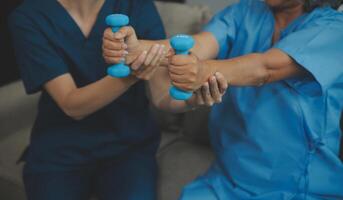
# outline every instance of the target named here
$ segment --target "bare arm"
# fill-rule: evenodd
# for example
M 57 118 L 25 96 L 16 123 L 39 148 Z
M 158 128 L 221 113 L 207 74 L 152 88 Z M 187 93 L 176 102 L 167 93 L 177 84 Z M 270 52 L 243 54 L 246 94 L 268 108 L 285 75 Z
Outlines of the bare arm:
M 228 86 L 226 81 L 222 74 L 217 73 L 208 80 L 199 90 L 195 91 L 191 99 L 186 101 L 178 101 L 171 98 L 169 94 L 170 82 L 171 82 L 168 73 L 168 69 L 164 67 L 159 67 L 159 63 L 164 56 L 161 52 L 154 51 L 154 46 L 149 53 L 143 53 L 132 63 L 131 68 L 138 70 L 144 68 L 148 75 L 148 76 L 141 74 L 146 77 L 147 82 L 147 90 L 148 96 L 156 108 L 170 112 L 179 113 L 186 112 L 200 106 L 211 106 L 215 103 L 219 103 L 222 101 L 222 97 L 226 90 Z
M 231 85 L 244 86 L 257 86 L 273 82 L 300 75 L 305 71 L 300 67 L 297 64 L 293 59 L 279 49 L 271 49 L 265 53 L 259 54 L 250 54 L 236 58 L 223 61 L 207 61 L 207 62 L 213 70 L 223 73 Z
M 153 77 L 148 83 L 149 93 L 150 99 L 156 108 L 169 112 L 177 113 L 181 113 L 189 111 L 201 106 L 211 106 L 214 104 L 222 102 L 222 97 L 225 93 L 228 86 L 227 82 L 222 74 L 218 73 L 210 77 L 208 81 L 203 84 L 199 89 L 194 92 L 193 96 L 189 100 L 185 101 L 180 101 L 172 99 L 169 93 L 169 88 L 171 86 L 167 68 L 160 67 Z
M 170 112 L 177 113 L 185 112 L 191 108 L 187 105 L 185 101 L 176 101 L 171 98 L 170 99 L 169 91 L 168 93 L 170 86 L 171 88 L 170 79 L 168 73 L 168 69 L 163 67 L 159 67 L 159 68 L 155 73 L 153 77 L 147 83 L 149 90 L 149 95 L 150 99 L 154 106 L 162 110 Z
M 251 54 L 227 60 L 217 60 L 201 61 L 195 55 L 187 56 L 175 56 L 171 59 L 170 76 L 174 85 L 182 89 L 189 90 L 195 90 L 200 87 L 204 80 L 208 79 L 210 75 L 216 72 L 222 73 L 230 85 L 239 86 L 258 86 L 291 77 L 298 76 L 305 73 L 303 69 L 297 65 L 297 63 L 289 56 L 280 50 L 276 49 L 271 49 L 265 53 L 257 54 Z
M 67 115 L 76 120 L 80 120 L 97 111 L 107 105 L 120 96 L 138 80 L 132 77 L 123 79 L 116 79 L 108 76 L 94 83 L 88 85 L 84 87 L 78 88 L 70 74 L 64 74 L 50 81 L 43 86 L 46 90 L 52 97 L 58 105 L 65 113 Z
M 171 49 L 169 39 L 152 41 L 150 40 L 138 40 L 133 28 L 128 26 L 121 29 L 117 33 L 113 33 L 109 28 L 105 30 L 103 39 L 104 47 L 103 45 L 104 59 L 109 63 L 117 63 L 124 57 L 126 57 L 127 63 L 130 64 L 144 51 L 148 51 L 152 46 L 157 44 L 162 45 L 166 48 L 167 51 Z M 219 46 L 215 37 L 211 33 L 207 32 L 203 32 L 193 36 L 195 40 L 195 45 L 192 49 L 191 52 L 195 55 L 201 60 L 207 60 L 216 58 L 219 51 Z M 160 65 L 166 66 L 169 64 L 169 60 L 166 57 Z
M 203 32 L 192 36 L 194 37 L 195 43 L 194 47 L 191 50 L 192 54 L 196 55 L 200 60 L 205 60 L 214 59 L 217 57 L 219 50 L 219 46 L 216 39 L 211 33 L 207 32 Z M 145 49 L 157 43 L 162 44 L 168 48 L 166 49 L 171 49 L 170 42 L 169 44 L 169 39 L 165 40 L 153 41 L 145 40 L 141 40 L 142 45 L 144 49 Z M 163 63 L 164 65 L 168 65 L 170 63 Z M 169 60 L 164 60 L 167 61 Z
M 158 45 L 168 50 L 171 48 L 168 40 L 151 41 L 145 40 L 138 40 L 132 27 L 125 27 L 115 34 L 109 28 L 105 31 L 103 39 L 103 55 L 107 63 L 117 63 L 125 57 L 127 64 L 129 64 L 134 71 L 138 71 L 142 69 L 155 68 L 156 70 L 156 66 L 169 66 L 169 61 L 168 54 L 163 55 L 161 59 L 157 62 L 150 62 L 154 59 L 148 59 L 154 57 L 155 57 L 153 51 L 148 51 Z M 185 112 L 192 108 L 195 105 L 206 105 L 210 106 L 214 103 L 219 103 L 223 94 L 227 88 L 227 84 L 222 75 L 219 75 L 219 81 L 216 76 L 213 81 L 206 84 L 200 91 L 194 94 L 191 100 L 186 102 L 182 101 L 177 101 L 170 98 L 169 91 L 170 86 L 171 86 L 167 68 L 162 68 L 160 67 L 152 77 L 148 77 L 148 86 L 151 97 L 150 99 L 155 106 L 161 109 L 171 112 Z M 217 52 L 218 46 L 214 37 L 209 33 L 202 33 L 195 36 L 195 40 L 199 40 L 191 51 L 196 52 L 204 59 L 215 57 Z M 143 55 L 142 52 L 149 52 L 148 54 Z M 209 48 L 204 48 L 205 46 L 209 46 Z M 203 82 L 208 82 L 209 79 Z

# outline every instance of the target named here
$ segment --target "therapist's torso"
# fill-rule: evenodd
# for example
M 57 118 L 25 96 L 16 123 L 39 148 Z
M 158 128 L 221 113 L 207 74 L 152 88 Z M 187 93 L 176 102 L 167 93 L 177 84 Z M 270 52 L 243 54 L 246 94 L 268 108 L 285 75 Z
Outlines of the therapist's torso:
M 163 39 L 165 35 L 160 18 L 152 1 L 106 0 L 100 11 L 96 22 L 88 38 L 85 38 L 79 28 L 64 8 L 55 0 L 27 0 L 15 10 L 11 17 L 10 24 L 17 52 L 18 63 L 20 67 L 24 84 L 28 93 L 38 92 L 46 82 L 64 73 L 70 73 L 79 88 L 92 83 L 106 76 L 107 65 L 102 58 L 102 35 L 106 28 L 105 19 L 107 15 L 115 13 L 122 13 L 130 16 L 130 24 L 136 29 L 138 37 L 148 39 Z M 30 147 L 25 157 L 26 161 L 37 164 L 29 165 L 36 167 L 32 170 L 64 170 L 66 166 L 73 167 L 99 160 L 113 157 L 144 144 L 158 145 L 159 133 L 149 110 L 149 104 L 145 94 L 144 83 L 138 82 L 120 97 L 107 106 L 83 120 L 76 121 L 66 116 L 50 96 L 44 90 L 40 99 L 37 118 L 33 128 Z M 60 163 L 61 169 L 54 163 Z M 150 19 L 142 22 L 142 19 Z

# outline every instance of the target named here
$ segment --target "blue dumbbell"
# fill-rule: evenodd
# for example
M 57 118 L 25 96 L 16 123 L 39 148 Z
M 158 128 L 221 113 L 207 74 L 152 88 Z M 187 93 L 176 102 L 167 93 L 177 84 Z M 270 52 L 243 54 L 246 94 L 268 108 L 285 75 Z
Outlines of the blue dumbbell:
M 177 35 L 171 38 L 170 43 L 172 47 L 177 55 L 187 55 L 189 54 L 189 50 L 194 46 L 195 43 L 194 38 L 188 35 L 183 35 L 179 34 L 181 35 Z M 191 92 L 182 90 L 177 88 L 173 86 L 174 87 L 171 87 L 169 92 L 170 92 L 171 97 L 172 97 L 177 100 L 188 100 L 194 94 Z
M 113 15 L 109 15 L 106 19 L 106 24 L 111 27 L 112 27 L 112 30 L 114 33 L 120 30 L 121 27 L 126 26 L 129 24 L 129 20 L 128 16 L 121 14 L 111 14 Z M 107 72 L 110 76 L 118 78 L 123 78 L 127 77 L 131 74 L 131 70 L 130 67 L 127 66 L 124 61 L 123 62 L 113 65 L 108 68 Z

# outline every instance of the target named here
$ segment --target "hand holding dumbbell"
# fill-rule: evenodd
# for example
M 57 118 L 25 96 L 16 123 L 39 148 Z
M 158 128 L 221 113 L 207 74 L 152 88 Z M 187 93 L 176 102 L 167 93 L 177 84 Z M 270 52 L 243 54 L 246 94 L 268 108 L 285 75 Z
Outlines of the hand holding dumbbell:
M 186 35 L 177 35 L 172 38 L 171 37 L 170 43 L 172 47 L 177 55 L 187 55 L 189 54 L 189 50 L 193 47 L 195 43 L 194 39 L 190 36 Z M 192 92 L 185 91 L 177 88 L 173 86 L 173 87 L 170 88 L 170 96 L 177 100 L 187 100 L 191 98 L 193 94 Z
M 129 20 L 128 16 L 120 14 L 112 14 L 114 15 L 109 15 L 106 19 L 106 23 L 107 25 L 112 27 L 112 31 L 115 32 L 119 31 L 120 28 L 129 24 Z M 125 64 L 125 61 L 121 61 L 123 62 L 110 66 L 107 71 L 107 72 L 110 76 L 118 78 L 123 78 L 127 77 L 131 74 L 131 70 L 130 67 Z

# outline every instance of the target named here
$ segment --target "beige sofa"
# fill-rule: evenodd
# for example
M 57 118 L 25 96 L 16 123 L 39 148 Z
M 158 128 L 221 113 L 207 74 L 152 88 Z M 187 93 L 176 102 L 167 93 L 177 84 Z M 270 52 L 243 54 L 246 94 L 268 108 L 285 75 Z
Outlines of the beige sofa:
M 171 115 L 154 110 L 158 116 L 162 129 L 162 140 L 159 152 L 157 156 L 160 168 L 160 175 L 158 187 L 158 199 L 163 200 L 175 200 L 179 195 L 182 187 L 207 169 L 213 157 L 209 147 L 206 134 L 207 114 L 208 110 L 197 111 L 186 115 Z M 16 164 L 18 158 L 29 142 L 29 134 L 35 117 L 39 94 L 31 96 L 26 95 L 23 88 L 22 83 L 19 81 L 0 88 L 0 196 L 0 200 L 25 200 L 25 195 L 21 178 L 22 164 Z M 163 3 L 157 2 L 157 6 L 161 14 L 169 36 L 178 33 L 193 33 L 199 31 L 203 23 L 208 20 L 210 15 L 209 11 L 206 7 L 185 5 L 172 3 Z M 200 128 L 198 124 L 206 124 Z

